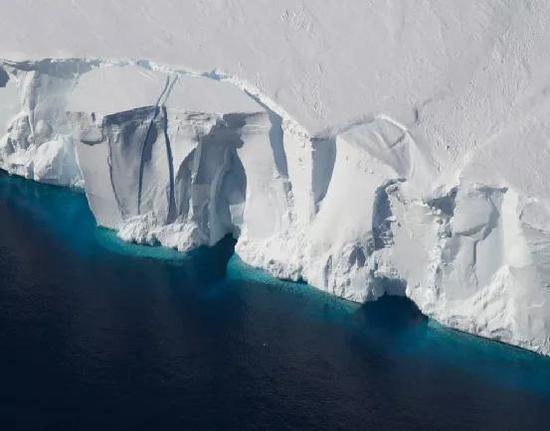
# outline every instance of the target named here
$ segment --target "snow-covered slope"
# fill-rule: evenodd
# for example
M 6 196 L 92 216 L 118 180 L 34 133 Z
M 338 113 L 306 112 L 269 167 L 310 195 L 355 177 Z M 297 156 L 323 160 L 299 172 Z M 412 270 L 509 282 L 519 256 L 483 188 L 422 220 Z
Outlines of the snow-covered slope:
M 406 294 L 428 315 L 451 327 L 550 354 L 550 247 L 548 173 L 550 114 L 547 48 L 550 44 L 550 6 L 544 1 L 471 1 L 463 2 L 351 1 L 344 8 L 339 1 L 265 2 L 215 1 L 175 2 L 42 2 L 46 7 L 23 1 L 0 16 L 3 33 L 0 49 L 0 127 L 0 165 L 8 171 L 40 181 L 83 187 L 99 224 L 116 229 L 124 239 L 187 250 L 202 244 L 213 244 L 229 232 L 238 238 L 237 252 L 247 262 L 280 277 L 305 281 L 339 296 L 358 301 L 374 299 L 385 293 Z

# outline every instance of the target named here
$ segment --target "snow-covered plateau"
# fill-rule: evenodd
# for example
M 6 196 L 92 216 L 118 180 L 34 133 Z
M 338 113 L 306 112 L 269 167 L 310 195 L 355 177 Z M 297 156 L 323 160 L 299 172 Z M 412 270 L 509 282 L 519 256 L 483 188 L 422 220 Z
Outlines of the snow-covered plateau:
M 353 302 L 373 300 L 385 294 L 407 295 L 426 315 L 450 327 L 550 355 L 550 83 L 550 3 L 543 0 L 443 1 L 219 1 L 23 1 L 2 10 L 0 60 L 0 168 L 42 182 L 83 188 L 98 224 L 117 230 L 123 240 L 187 250 L 203 245 L 212 245 L 230 233 L 237 239 L 236 252 L 244 261 L 281 278 L 303 281 Z

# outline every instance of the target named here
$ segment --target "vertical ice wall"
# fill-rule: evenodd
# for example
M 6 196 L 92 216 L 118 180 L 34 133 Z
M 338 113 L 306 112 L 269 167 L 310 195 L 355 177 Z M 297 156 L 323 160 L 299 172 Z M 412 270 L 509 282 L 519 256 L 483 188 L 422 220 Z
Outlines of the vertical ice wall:
M 542 147 L 536 145 L 539 134 L 516 136 L 515 129 L 465 153 L 462 160 L 445 161 L 417 129 L 402 125 L 386 114 L 370 115 L 336 131 L 312 137 L 281 108 L 247 84 L 215 72 L 202 76 L 144 62 L 112 62 L 81 60 L 45 61 L 24 63 L 2 63 L 0 70 L 0 119 L 5 131 L 0 139 L 0 165 L 8 171 L 40 181 L 83 187 L 98 223 L 117 230 L 122 238 L 141 243 L 163 245 L 185 251 L 203 244 L 212 245 L 229 233 L 238 238 L 236 252 L 248 263 L 266 269 L 277 277 L 306 281 L 333 294 L 355 301 L 375 299 L 384 293 L 408 295 L 427 314 L 449 326 L 549 354 L 550 237 L 546 225 L 549 213 L 545 187 L 526 183 L 527 175 L 512 175 L 511 156 L 524 159 L 518 171 L 529 165 L 534 176 L 544 176 Z M 519 138 L 528 139 L 522 151 L 517 145 Z M 529 130 L 538 130 L 536 121 Z

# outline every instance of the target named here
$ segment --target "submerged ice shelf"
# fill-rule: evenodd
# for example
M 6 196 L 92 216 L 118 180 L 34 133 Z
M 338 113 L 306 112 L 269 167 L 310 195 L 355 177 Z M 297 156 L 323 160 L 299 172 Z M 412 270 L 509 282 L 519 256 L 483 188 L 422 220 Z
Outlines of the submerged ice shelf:
M 538 114 L 527 121 L 532 139 L 518 149 L 519 129 L 505 130 L 481 145 L 464 146 L 459 154 L 442 152 L 439 143 L 431 140 L 420 112 L 412 124 L 403 124 L 386 113 L 375 113 L 333 130 L 311 134 L 280 106 L 253 85 L 218 71 L 203 74 L 146 61 L 110 61 L 99 59 L 44 60 L 0 63 L 0 125 L 6 126 L 0 138 L 0 166 L 6 171 L 39 181 L 83 188 L 98 224 L 117 230 L 120 237 L 128 241 L 170 247 L 182 251 L 216 243 L 229 233 L 237 239 L 236 251 L 243 261 L 284 279 L 304 280 L 318 288 L 353 301 L 375 300 L 385 293 L 410 297 L 425 314 L 448 326 L 550 355 L 550 233 L 545 224 L 550 212 L 543 186 L 547 174 L 540 159 L 545 148 L 535 143 L 545 132 Z M 521 167 L 509 162 L 515 157 Z

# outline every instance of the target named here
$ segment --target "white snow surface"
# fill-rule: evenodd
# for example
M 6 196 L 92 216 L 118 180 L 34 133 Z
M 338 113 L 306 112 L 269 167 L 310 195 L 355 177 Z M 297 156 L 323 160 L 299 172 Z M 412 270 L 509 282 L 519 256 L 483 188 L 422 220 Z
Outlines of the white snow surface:
M 39 181 L 84 188 L 97 223 L 117 230 L 122 238 L 140 243 L 165 245 L 184 251 L 204 244 L 212 245 L 229 233 L 238 239 L 236 251 L 245 262 L 266 269 L 277 277 L 305 281 L 321 289 L 354 301 L 374 300 L 385 293 L 409 296 L 425 314 L 451 327 L 550 355 L 550 205 L 548 164 L 550 153 L 550 3 L 544 0 L 300 1 L 189 0 L 121 1 L 22 0 L 2 8 L 0 26 L 0 168 Z

